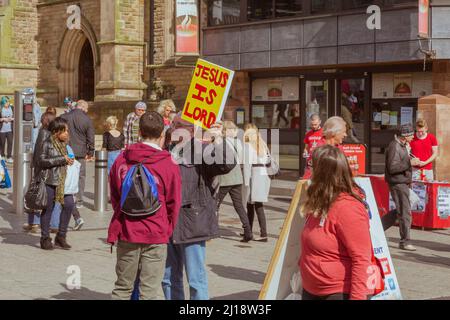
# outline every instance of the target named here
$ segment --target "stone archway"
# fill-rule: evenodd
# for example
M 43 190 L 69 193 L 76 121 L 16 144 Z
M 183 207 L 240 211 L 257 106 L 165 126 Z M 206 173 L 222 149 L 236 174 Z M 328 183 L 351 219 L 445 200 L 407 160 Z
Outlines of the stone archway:
M 77 99 L 81 99 L 80 92 L 80 58 L 83 53 L 83 49 L 86 50 L 86 42 L 88 42 L 92 53 L 94 71 L 94 92 L 93 96 L 95 97 L 95 85 L 97 84 L 99 77 L 99 51 L 97 45 L 97 40 L 94 32 L 91 26 L 85 17 L 82 17 L 81 24 L 81 30 L 70 30 L 66 29 L 59 46 L 57 69 L 59 70 L 59 79 L 58 83 L 59 91 L 59 95 L 58 99 L 60 102 L 67 96 Z

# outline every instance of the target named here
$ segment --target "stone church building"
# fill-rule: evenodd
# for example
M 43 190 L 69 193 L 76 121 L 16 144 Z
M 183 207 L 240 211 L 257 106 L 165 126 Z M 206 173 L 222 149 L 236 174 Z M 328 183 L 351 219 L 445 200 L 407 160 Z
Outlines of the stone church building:
M 26 87 L 37 88 L 38 97 L 42 99 L 42 105 L 61 106 L 64 97 L 69 96 L 75 99 L 84 99 L 93 103 L 93 118 L 104 118 L 110 114 L 117 114 L 121 120 L 125 113 L 131 110 L 136 101 L 144 100 L 155 106 L 160 98 L 172 97 L 180 109 L 186 94 L 196 57 L 175 57 L 173 24 L 174 18 L 174 1 L 155 0 L 151 1 L 139 0 L 81 0 L 77 1 L 55 0 L 10 0 L 0 2 L 0 95 L 13 95 L 14 90 Z M 80 29 L 68 29 L 68 21 L 71 15 L 67 9 L 72 5 L 79 5 L 81 16 Z M 167 92 L 154 93 L 164 85 Z

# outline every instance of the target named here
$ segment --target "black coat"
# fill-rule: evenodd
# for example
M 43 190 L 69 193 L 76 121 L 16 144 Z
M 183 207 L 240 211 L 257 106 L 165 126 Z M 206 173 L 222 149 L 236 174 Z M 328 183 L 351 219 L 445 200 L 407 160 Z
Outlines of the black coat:
M 45 183 L 51 186 L 58 186 L 61 172 L 61 168 L 67 165 L 66 158 L 59 153 L 54 147 L 51 141 L 51 138 L 47 138 L 42 145 L 42 152 L 39 154 L 37 163 L 39 170 L 44 171 Z
M 173 233 L 172 239 L 174 244 L 189 243 L 203 241 L 219 237 L 219 227 L 217 211 L 217 193 L 219 186 L 217 176 L 225 174 L 229 172 L 235 167 L 236 163 L 216 163 L 208 164 L 203 160 L 201 164 L 195 164 L 192 158 L 184 163 L 180 163 L 180 168 L 182 180 L 182 204 L 178 220 Z M 215 145 L 213 154 L 222 154 L 225 160 L 226 151 L 232 153 L 226 143 Z M 192 156 L 194 152 L 192 139 L 189 147 L 184 150 L 190 150 Z M 208 146 L 203 145 L 203 151 Z M 182 159 L 187 159 L 184 155 Z
M 75 109 L 70 112 L 62 115 L 61 117 L 67 120 L 69 129 L 70 139 L 69 144 L 72 148 L 76 157 L 79 158 L 83 158 L 87 155 L 92 156 L 94 155 L 95 147 L 95 132 L 93 124 L 91 119 L 80 109 Z
M 401 144 L 395 139 L 391 142 L 386 150 L 385 159 L 385 179 L 387 183 L 391 185 L 402 184 L 410 184 L 412 181 L 412 171 L 411 160 L 407 148 Z
M 39 173 L 39 164 L 38 166 L 39 158 L 40 155 L 43 151 L 43 145 L 46 140 L 50 138 L 51 134 L 47 129 L 43 128 L 42 127 L 39 131 L 34 148 L 32 166 L 34 170 L 34 173 L 37 174 Z

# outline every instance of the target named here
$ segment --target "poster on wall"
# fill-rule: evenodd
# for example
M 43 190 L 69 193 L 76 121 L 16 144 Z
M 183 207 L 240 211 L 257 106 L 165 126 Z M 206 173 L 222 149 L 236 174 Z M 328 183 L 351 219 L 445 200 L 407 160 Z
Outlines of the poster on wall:
M 365 162 L 366 158 L 366 148 L 364 144 L 343 144 L 342 149 L 349 163 L 351 169 L 354 175 L 354 176 L 363 175 L 366 173 L 365 170 L 366 166 Z
M 397 97 L 408 97 L 412 96 L 412 74 L 394 74 L 394 96 Z
M 419 11 L 418 16 L 419 20 L 418 25 L 419 30 L 418 31 L 419 36 L 423 38 L 428 38 L 429 36 L 429 0 L 419 0 Z
M 176 54 L 199 54 L 199 30 L 198 7 L 197 0 L 176 0 Z
M 448 219 L 450 214 L 450 187 L 438 187 L 437 207 L 438 215 L 441 219 Z
M 299 78 L 293 77 L 282 77 L 280 78 L 260 79 L 256 79 L 252 81 L 252 101 L 295 101 L 299 99 Z
M 411 107 L 401 107 L 401 112 L 400 110 L 401 116 L 401 125 L 408 124 L 413 124 L 413 108 Z

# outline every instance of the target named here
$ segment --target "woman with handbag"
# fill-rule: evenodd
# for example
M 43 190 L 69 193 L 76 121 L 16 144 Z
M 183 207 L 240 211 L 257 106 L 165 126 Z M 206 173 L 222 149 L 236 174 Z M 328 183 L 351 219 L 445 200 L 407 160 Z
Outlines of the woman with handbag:
M 40 171 L 38 166 L 38 162 L 39 156 L 42 152 L 42 147 L 44 142 L 51 136 L 50 131 L 48 131 L 49 124 L 54 120 L 56 116 L 50 112 L 45 112 L 40 119 L 41 127 L 38 134 L 34 145 L 33 160 L 32 162 L 33 176 L 36 177 L 39 175 Z M 35 233 L 39 233 L 40 221 L 40 212 L 32 210 L 28 214 L 28 223 L 23 226 L 24 231 Z
M 268 242 L 266 220 L 263 203 L 268 202 L 271 180 L 268 171 L 271 161 L 271 156 L 267 145 L 262 138 L 257 127 L 252 123 L 245 125 L 244 142 L 244 165 L 243 176 L 244 180 L 243 189 L 243 200 L 247 205 L 247 212 L 251 230 L 252 230 L 255 213 L 256 212 L 260 228 L 260 237 L 254 237 L 255 241 Z
M 314 169 L 310 185 L 307 190 L 307 199 L 301 214 L 307 217 L 301 236 L 301 255 L 299 263 L 303 289 L 302 300 L 345 300 L 352 299 L 365 300 L 383 290 L 384 286 L 381 270 L 378 265 L 373 250 L 369 227 L 370 213 L 364 199 L 364 193 L 353 180 L 352 172 L 345 156 L 336 146 L 326 145 L 314 149 L 312 160 Z
M 74 206 L 74 199 L 73 195 L 65 195 L 65 184 L 68 165 L 73 165 L 74 159 L 69 157 L 66 146 L 69 139 L 68 123 L 65 119 L 59 117 L 49 124 L 49 129 L 51 136 L 43 143 L 41 152 L 38 156 L 38 168 L 42 171 L 47 193 L 47 208 L 41 213 L 41 239 L 40 244 L 42 249 L 49 250 L 53 249 L 52 239 L 50 237 L 50 223 L 53 209 L 56 203 L 60 203 L 63 208 L 60 218 L 59 230 L 55 238 L 55 245 L 64 249 L 70 249 L 71 247 L 66 241 L 66 237 L 68 226 Z

